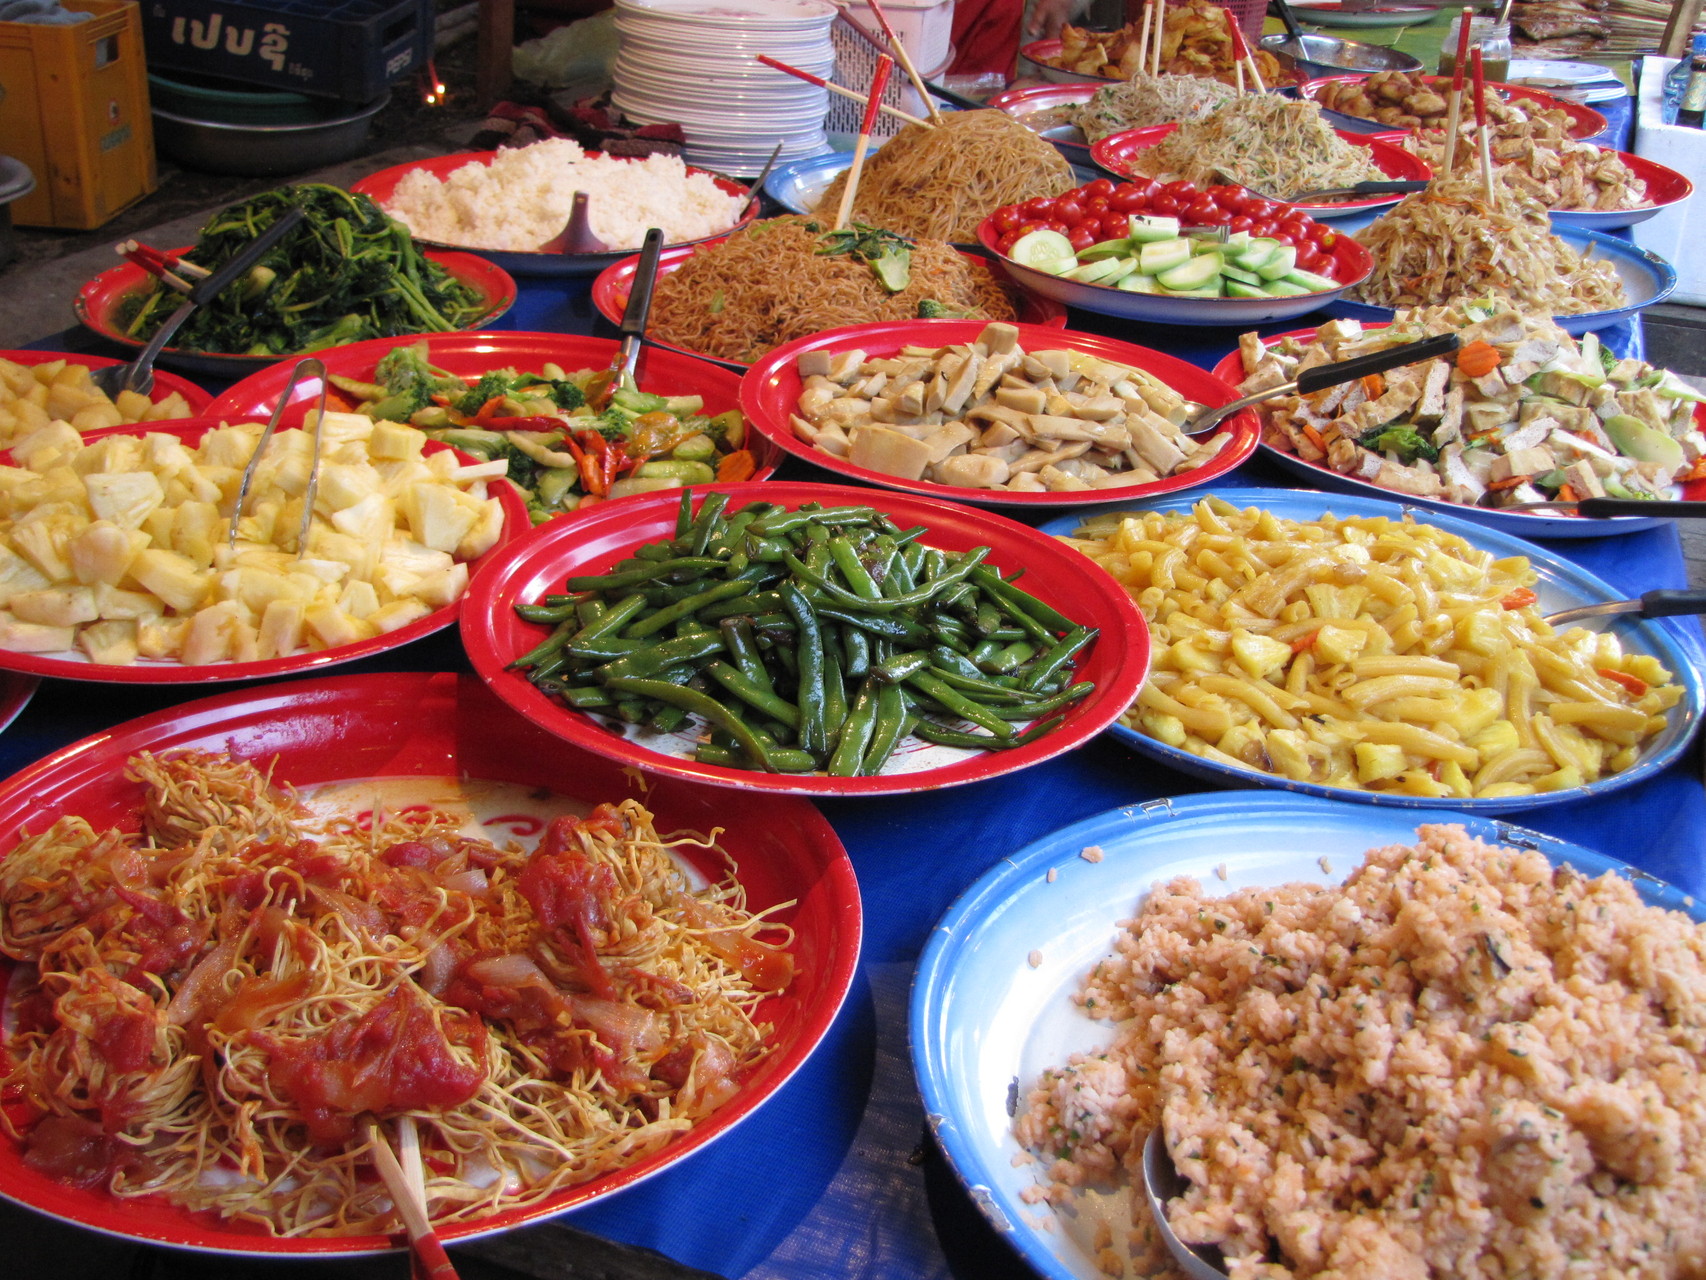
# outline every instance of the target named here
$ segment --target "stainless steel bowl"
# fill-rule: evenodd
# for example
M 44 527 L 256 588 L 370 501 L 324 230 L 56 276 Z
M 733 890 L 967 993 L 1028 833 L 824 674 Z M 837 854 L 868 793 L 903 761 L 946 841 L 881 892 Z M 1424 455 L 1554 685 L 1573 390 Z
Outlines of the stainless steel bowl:
M 268 176 L 298 173 L 339 162 L 358 154 L 366 143 L 374 117 L 389 103 L 389 92 L 385 97 L 352 111 L 306 123 L 252 124 L 196 119 L 155 108 L 153 114 L 155 143 L 160 153 L 190 168 L 212 173 L 251 176 Z
M 1300 41 L 1281 33 L 1262 37 L 1259 44 L 1283 64 L 1293 68 L 1302 80 L 1356 72 L 1397 71 L 1419 71 L 1424 66 L 1420 60 L 1408 54 L 1381 46 L 1319 34 L 1304 34 Z

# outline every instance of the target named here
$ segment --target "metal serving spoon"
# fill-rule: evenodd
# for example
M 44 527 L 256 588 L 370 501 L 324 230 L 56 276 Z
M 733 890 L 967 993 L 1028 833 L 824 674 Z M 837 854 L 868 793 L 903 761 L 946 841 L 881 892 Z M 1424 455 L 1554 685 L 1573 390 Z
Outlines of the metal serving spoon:
M 1178 1172 L 1166 1148 L 1164 1137 L 1159 1127 L 1150 1132 L 1143 1149 L 1142 1170 L 1144 1189 L 1153 1218 L 1165 1244 L 1179 1266 L 1193 1280 L 1227 1280 L 1227 1273 L 1220 1263 L 1220 1249 L 1210 1246 L 1195 1248 L 1184 1243 L 1174 1232 L 1167 1218 L 1166 1202 L 1184 1193 L 1189 1184 Z
M 1371 180 L 1348 185 L 1301 192 L 1286 198 L 1286 203 L 1299 204 L 1322 198 L 1350 198 L 1366 196 L 1393 194 L 1407 194 L 1427 189 L 1429 184 L 1427 180 Z
M 1390 347 L 1348 360 L 1316 366 L 1303 372 L 1293 381 L 1243 397 L 1226 405 L 1204 411 L 1181 428 L 1185 436 L 1198 436 L 1214 430 L 1227 418 L 1246 407 L 1270 399 L 1292 394 L 1304 395 L 1381 372 L 1450 354 L 1459 348 L 1462 338 L 1456 333 L 1448 333 Z
M 92 372 L 94 385 L 111 399 L 127 390 L 146 396 L 154 384 L 153 366 L 162 349 L 195 311 L 249 271 L 280 239 L 302 221 L 304 214 L 300 208 L 291 208 L 228 262 L 191 288 L 182 304 L 168 317 L 133 361 L 127 364 L 104 367 Z
M 543 251 L 567 254 L 580 254 L 610 252 L 610 247 L 590 230 L 587 193 L 578 191 L 573 194 L 571 212 L 563 231 L 542 246 Z
M 1682 589 L 1655 589 L 1644 593 L 1637 598 L 1576 607 L 1544 616 L 1543 621 L 1555 625 L 1591 618 L 1630 615 L 1643 618 L 1652 618 L 1706 613 L 1706 591 Z

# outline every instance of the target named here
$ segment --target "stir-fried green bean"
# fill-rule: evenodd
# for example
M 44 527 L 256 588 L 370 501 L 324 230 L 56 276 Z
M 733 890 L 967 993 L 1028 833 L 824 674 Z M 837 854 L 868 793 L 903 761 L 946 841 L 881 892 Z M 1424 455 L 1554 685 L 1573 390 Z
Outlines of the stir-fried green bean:
M 646 545 L 604 573 L 569 577 L 562 591 L 516 607 L 521 618 L 555 630 L 512 664 L 544 691 L 570 705 L 663 732 L 675 731 L 695 715 L 709 726 L 709 739 L 696 751 L 700 762 L 780 772 L 822 772 L 841 777 L 879 773 L 905 736 L 971 749 L 1008 749 L 1056 729 L 1065 710 L 1094 689 L 1089 681 L 1072 682 L 1072 667 L 1096 636 L 986 565 L 989 547 L 954 553 L 920 544 L 925 529 L 902 530 L 875 508 L 754 504 L 730 513 L 726 494 L 712 493 L 695 510 L 686 492 L 671 537 Z

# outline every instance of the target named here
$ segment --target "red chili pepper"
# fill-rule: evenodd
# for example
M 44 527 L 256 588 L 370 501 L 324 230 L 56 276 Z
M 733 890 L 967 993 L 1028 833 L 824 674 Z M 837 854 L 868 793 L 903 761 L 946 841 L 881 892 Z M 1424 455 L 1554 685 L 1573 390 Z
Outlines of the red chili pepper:
M 1639 698 L 1645 695 L 1650 687 L 1646 682 L 1630 674 L 1610 668 L 1596 668 L 1596 674 L 1623 687 L 1631 696 Z
M 544 415 L 530 416 L 478 416 L 473 420 L 475 425 L 495 431 L 553 431 L 563 429 L 563 419 Z
M 588 429 L 577 433 L 572 442 L 568 441 L 580 467 L 583 487 L 590 495 L 607 496 L 618 473 L 630 463 L 620 443 L 610 441 L 597 431 Z

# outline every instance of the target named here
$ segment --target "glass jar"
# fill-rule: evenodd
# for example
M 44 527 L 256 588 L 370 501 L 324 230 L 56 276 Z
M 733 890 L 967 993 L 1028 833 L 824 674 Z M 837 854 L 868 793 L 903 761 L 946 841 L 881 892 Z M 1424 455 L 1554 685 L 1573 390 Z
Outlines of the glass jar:
M 1511 23 L 1497 22 L 1492 16 L 1472 16 L 1470 20 L 1470 47 L 1481 47 L 1485 80 L 1502 82 L 1508 79 L 1513 50 Z M 1462 15 L 1453 18 L 1441 48 L 1438 73 L 1447 77 L 1454 73 Z

